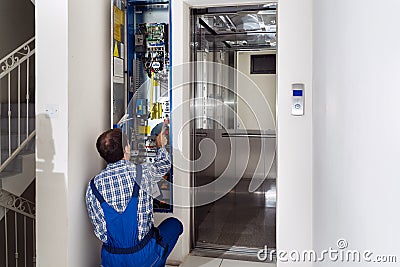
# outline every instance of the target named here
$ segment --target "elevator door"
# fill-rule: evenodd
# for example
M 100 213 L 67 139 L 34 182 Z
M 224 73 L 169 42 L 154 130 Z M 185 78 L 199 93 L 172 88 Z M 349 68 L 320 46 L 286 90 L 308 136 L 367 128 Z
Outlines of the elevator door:
M 202 254 L 226 254 L 255 256 L 258 250 L 266 246 L 276 248 L 276 203 L 275 124 L 275 107 L 276 75 L 274 63 L 269 63 L 273 68 L 265 68 L 264 62 L 256 62 L 257 56 L 268 55 L 271 59 L 276 57 L 276 3 L 271 5 L 192 9 L 192 66 L 193 84 L 191 93 L 192 171 L 192 183 L 195 188 L 194 198 L 192 234 L 192 245 L 195 252 Z

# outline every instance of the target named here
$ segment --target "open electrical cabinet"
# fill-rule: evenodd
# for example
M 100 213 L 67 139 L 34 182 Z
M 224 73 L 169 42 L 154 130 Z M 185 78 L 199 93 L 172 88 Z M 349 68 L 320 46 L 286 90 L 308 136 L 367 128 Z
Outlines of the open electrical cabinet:
M 169 1 L 112 0 L 111 15 L 112 24 L 111 29 L 111 71 L 111 114 L 111 124 L 113 128 L 122 128 L 123 132 L 127 135 L 131 150 L 131 161 L 136 164 L 153 163 L 157 153 L 155 140 L 157 135 L 163 127 L 168 139 L 167 150 L 172 153 L 171 144 L 172 138 L 169 133 L 171 103 L 170 68 L 171 64 L 170 57 L 170 14 Z M 170 172 L 165 174 L 163 179 L 153 187 L 154 209 L 159 212 L 172 212 L 172 167 Z

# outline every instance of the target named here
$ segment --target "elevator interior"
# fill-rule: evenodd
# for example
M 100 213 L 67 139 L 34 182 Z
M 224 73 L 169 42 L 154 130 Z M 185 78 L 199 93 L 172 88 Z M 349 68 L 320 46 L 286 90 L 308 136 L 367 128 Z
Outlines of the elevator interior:
M 191 10 L 191 24 L 192 72 L 193 82 L 191 94 L 192 184 L 196 189 L 193 197 L 194 207 L 192 211 L 192 243 L 193 253 L 202 255 L 217 254 L 226 256 L 254 258 L 257 251 L 267 245 L 269 249 L 276 247 L 276 184 L 275 139 L 276 65 L 276 29 L 276 3 L 260 5 L 204 8 Z

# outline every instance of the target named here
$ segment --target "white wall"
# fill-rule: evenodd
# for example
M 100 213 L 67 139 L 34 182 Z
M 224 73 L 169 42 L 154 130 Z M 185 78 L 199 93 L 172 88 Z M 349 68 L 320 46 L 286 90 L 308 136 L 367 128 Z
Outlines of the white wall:
M 68 22 L 68 14 L 67 1 L 60 1 L 42 0 L 37 2 L 35 11 L 36 19 L 36 123 L 37 133 L 36 142 L 37 164 L 36 183 L 37 255 L 38 266 L 51 266 L 57 261 L 60 266 L 67 266 L 68 240 L 67 236 L 68 228 L 67 182 L 68 172 L 68 94 L 68 38 L 67 34 Z M 57 104 L 60 111 L 57 118 L 50 120 L 43 115 L 46 104 Z
M 87 183 L 104 166 L 95 148 L 95 141 L 98 135 L 109 127 L 110 111 L 110 4 L 108 0 L 92 0 L 88 1 L 68 0 L 58 1 L 42 0 L 36 2 L 37 59 L 36 63 L 37 143 L 37 244 L 38 266 L 98 266 L 100 262 L 100 244 L 94 236 L 86 211 L 84 196 Z M 53 105 L 59 109 L 57 118 L 48 119 L 43 115 L 47 105 Z
M 278 41 L 277 62 L 278 66 L 277 75 L 278 88 L 277 93 L 277 225 L 277 246 L 279 250 L 291 251 L 293 249 L 300 250 L 312 248 L 312 116 L 312 96 L 313 92 L 312 71 L 312 0 L 303 0 L 301 1 L 279 1 L 278 10 Z M 291 115 L 291 83 L 305 83 L 305 116 L 297 117 Z M 278 266 L 312 266 L 308 263 L 278 262 Z
M 399 177 L 400 126 L 398 116 L 398 105 L 400 94 L 398 79 L 400 67 L 400 39 L 398 33 L 400 1 L 392 0 L 380 2 L 369 0 L 341 0 L 335 1 L 319 0 L 314 2 L 314 88 L 313 134 L 314 162 L 314 244 L 317 249 L 325 249 L 330 246 L 336 247 L 336 241 L 340 238 L 346 238 L 350 249 L 368 249 L 378 254 L 400 256 L 399 232 L 400 216 L 398 212 L 400 182 Z M 336 264 L 343 266 L 354 266 L 354 263 L 344 264 Z M 367 266 L 382 266 L 376 263 Z M 317 266 L 328 266 L 326 262 Z
M 84 201 L 84 195 L 88 181 L 104 167 L 104 162 L 98 155 L 95 145 L 97 137 L 105 130 L 110 128 L 110 99 L 111 95 L 110 86 L 110 31 L 111 9 L 109 0 L 93 0 L 87 1 L 69 0 L 68 43 L 69 47 L 68 56 L 69 61 L 68 78 L 68 115 L 69 132 L 68 139 L 69 146 L 68 163 L 68 187 L 70 188 L 68 196 L 69 237 L 68 248 L 68 266 L 91 266 L 100 261 L 100 254 L 99 243 L 93 233 L 92 226 L 89 222 Z
M 275 130 L 276 106 L 276 74 L 250 74 L 251 66 L 251 55 L 276 54 L 276 51 L 261 51 L 257 52 L 239 51 L 237 54 L 237 70 L 244 75 L 238 75 L 237 88 L 238 99 L 237 102 L 237 113 L 243 123 L 239 128 L 246 129 L 266 130 L 269 129 Z M 260 94 L 249 94 L 249 90 L 260 90 Z M 259 120 L 255 117 L 254 112 L 260 116 L 265 117 L 265 120 Z M 266 110 L 270 111 L 271 114 L 260 115 L 266 112 Z M 241 97 L 246 96 L 246 103 Z M 267 102 L 269 104 L 269 108 L 265 106 Z

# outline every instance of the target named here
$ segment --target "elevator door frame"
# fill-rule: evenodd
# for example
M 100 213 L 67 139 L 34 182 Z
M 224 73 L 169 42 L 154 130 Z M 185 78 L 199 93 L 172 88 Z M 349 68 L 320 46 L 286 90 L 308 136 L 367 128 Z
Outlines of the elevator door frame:
M 313 142 L 312 133 L 316 126 L 312 124 L 313 115 L 326 116 L 326 113 L 318 114 L 313 113 L 313 57 L 317 56 L 313 49 L 314 38 L 312 33 L 314 28 L 313 19 L 317 14 L 313 11 L 315 3 L 311 0 L 304 0 L 292 2 L 278 0 L 265 2 L 278 2 L 278 20 L 279 26 L 278 61 L 277 116 L 278 120 L 277 127 L 277 171 L 279 178 L 277 186 L 277 248 L 281 250 L 287 248 L 308 249 L 313 248 L 314 230 L 312 226 L 315 219 L 313 208 L 314 183 L 313 172 L 317 166 L 313 166 Z M 189 63 L 190 47 L 189 36 L 190 8 L 199 8 L 218 5 L 233 5 L 259 3 L 261 1 L 247 0 L 223 0 L 217 4 L 211 0 L 178 0 L 172 2 L 172 38 L 175 44 L 172 57 L 176 65 Z M 191 213 L 189 208 L 183 208 L 174 210 L 174 215 L 181 218 L 187 230 L 182 235 L 183 246 L 181 250 L 174 250 L 173 255 L 176 259 L 181 260 L 189 254 L 190 246 L 190 221 Z M 291 85 L 296 82 L 305 84 L 305 109 L 304 116 L 297 117 L 291 116 Z M 189 126 L 182 130 L 182 139 L 175 142 L 178 148 L 188 159 L 190 135 Z M 190 201 L 193 195 L 191 190 L 174 190 L 174 197 L 179 197 L 185 207 L 190 206 Z M 190 171 L 184 172 L 174 167 L 175 172 L 181 178 L 182 185 L 189 189 L 190 186 Z M 185 122 L 189 120 L 189 109 L 187 105 L 184 112 L 174 114 L 178 121 L 174 126 L 179 126 L 179 120 Z M 174 91 L 175 99 L 189 100 L 189 90 Z M 175 161 L 189 169 L 190 165 L 189 161 L 175 159 Z M 173 82 L 181 82 L 182 76 L 174 75 Z M 189 70 L 183 69 L 184 77 L 189 77 Z M 176 138 L 180 129 L 172 127 Z M 157 216 L 156 222 L 163 217 Z
M 210 256 L 219 257 L 222 255 L 225 257 L 236 259 L 240 259 L 252 261 L 257 261 L 257 257 L 254 257 L 258 251 L 258 249 L 245 247 L 238 247 L 235 249 L 230 249 L 226 246 L 214 244 L 216 245 L 211 248 L 202 248 L 199 250 L 196 246 L 196 242 L 198 237 L 196 235 L 195 211 L 196 207 L 191 206 L 190 217 L 190 251 L 196 255 L 205 256 Z M 192 158 L 195 151 L 195 147 L 194 147 L 196 139 L 193 129 L 191 127 L 191 134 L 192 132 L 191 141 L 192 146 L 190 151 Z M 190 10 L 194 9 L 211 7 L 210 5 L 197 5 L 190 8 Z M 191 171 L 191 186 L 195 186 L 195 173 Z M 276 3 L 278 6 L 278 1 L 267 1 L 260 3 L 251 3 L 253 4 Z M 191 91 L 191 95 L 190 99 L 192 100 L 193 93 L 195 89 L 195 85 L 192 85 Z M 235 6 L 246 6 L 251 4 L 240 3 Z M 276 93 L 278 89 L 278 84 L 277 86 L 278 79 L 276 79 L 275 87 Z M 191 198 L 192 203 L 195 203 L 195 196 L 194 193 Z M 263 50 L 257 49 L 245 50 L 248 51 L 261 51 Z M 193 16 L 191 13 L 190 18 L 191 25 L 193 21 Z M 278 55 L 278 44 L 276 47 L 276 55 Z M 277 116 L 275 113 L 275 122 L 277 125 Z M 235 61 L 235 69 L 237 69 L 236 60 Z M 195 71 L 191 70 L 191 74 L 193 75 Z M 217 5 L 212 7 L 224 7 Z M 265 49 L 265 51 L 272 51 L 269 49 Z M 277 102 L 277 95 L 275 98 L 275 102 Z M 275 234 L 278 233 L 276 232 L 277 225 L 275 228 Z M 277 134 L 276 136 L 276 144 L 277 142 Z M 193 40 L 192 36 L 190 40 Z M 277 159 L 275 156 L 275 162 Z M 192 191 L 196 193 L 196 190 Z

